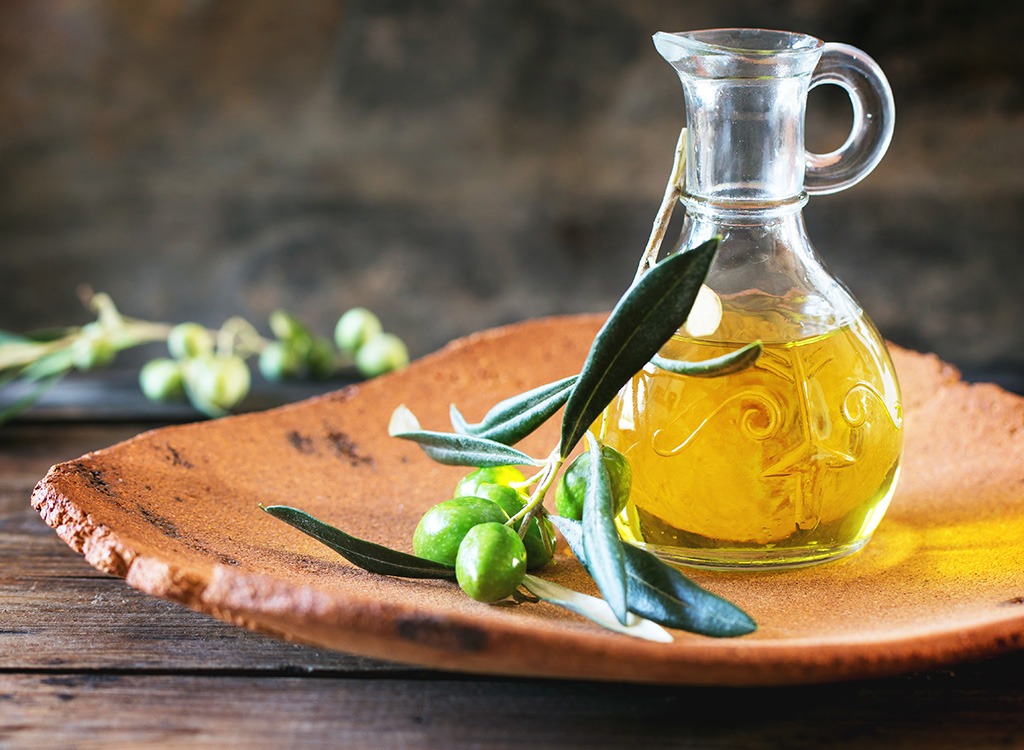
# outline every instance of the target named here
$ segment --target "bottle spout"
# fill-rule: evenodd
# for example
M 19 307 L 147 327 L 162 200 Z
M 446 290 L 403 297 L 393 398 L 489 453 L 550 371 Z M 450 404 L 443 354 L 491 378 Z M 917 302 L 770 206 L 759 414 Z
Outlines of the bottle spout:
M 797 76 L 809 76 L 814 69 L 821 54 L 824 43 L 815 37 L 803 34 L 762 29 L 727 28 L 678 33 L 658 32 L 653 37 L 655 48 L 680 74 L 711 78 L 785 78 Z
M 690 48 L 687 42 L 687 37 L 683 34 L 664 32 L 659 31 L 653 35 L 654 46 L 658 52 L 664 59 L 675 67 L 676 63 L 691 55 Z

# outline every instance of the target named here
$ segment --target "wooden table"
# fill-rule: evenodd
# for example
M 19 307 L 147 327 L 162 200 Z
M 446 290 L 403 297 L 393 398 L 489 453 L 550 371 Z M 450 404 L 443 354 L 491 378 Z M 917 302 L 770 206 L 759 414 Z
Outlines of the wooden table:
M 233 746 L 445 747 L 782 747 L 786 748 L 899 747 L 958 748 L 1024 747 L 1024 652 L 934 672 L 859 683 L 774 689 L 676 688 L 476 677 L 437 672 L 292 645 L 248 632 L 130 589 L 122 580 L 101 575 L 56 537 L 29 506 L 30 490 L 51 464 L 115 442 L 155 425 L 146 422 L 20 422 L 0 428 L 0 747 Z

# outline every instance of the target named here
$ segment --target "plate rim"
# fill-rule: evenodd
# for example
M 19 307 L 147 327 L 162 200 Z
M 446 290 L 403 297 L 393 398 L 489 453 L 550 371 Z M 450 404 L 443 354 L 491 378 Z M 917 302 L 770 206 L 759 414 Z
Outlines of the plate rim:
M 1024 607 L 1008 607 L 1006 617 L 973 625 L 966 645 L 963 628 L 954 623 L 923 633 L 905 633 L 891 638 L 838 636 L 815 641 L 713 639 L 680 632 L 673 644 L 653 644 L 609 633 L 581 618 L 579 630 L 539 629 L 531 635 L 532 645 L 556 653 L 570 640 L 575 651 L 585 657 L 553 673 L 540 658 L 523 658 L 524 628 L 503 617 L 481 629 L 476 618 L 463 612 L 437 613 L 419 606 L 348 596 L 347 605 L 315 588 L 213 562 L 206 583 L 189 579 L 189 574 L 162 557 L 138 551 L 129 538 L 95 520 L 60 489 L 65 480 L 121 446 L 159 433 L 218 424 L 212 421 L 150 429 L 129 439 L 54 466 L 32 491 L 32 505 L 61 538 L 98 570 L 123 578 L 129 586 L 228 622 L 297 643 L 427 667 L 477 674 L 686 685 L 758 686 L 824 683 L 887 676 L 985 658 L 1024 648 Z M 327 609 L 336 619 L 324 627 L 342 630 L 342 638 L 306 638 L 299 626 L 310 621 L 253 604 L 277 585 L 284 585 L 312 608 Z M 481 342 L 540 326 L 573 324 L 598 326 L 605 313 L 539 318 L 481 331 L 456 340 L 413 364 L 428 364 Z M 355 399 L 364 390 L 385 387 L 394 374 L 263 412 L 233 416 L 230 420 L 258 419 L 265 415 L 308 407 L 322 399 Z M 410 637 L 396 646 L 394 637 L 352 630 L 367 625 L 361 612 L 376 610 L 405 621 Z M 504 658 L 474 645 L 480 638 L 517 641 Z M 648 657 L 659 648 L 671 649 L 653 673 L 628 660 Z M 248 603 L 238 598 L 227 610 L 222 604 L 233 591 L 251 592 Z M 816 658 L 807 658 L 812 646 Z

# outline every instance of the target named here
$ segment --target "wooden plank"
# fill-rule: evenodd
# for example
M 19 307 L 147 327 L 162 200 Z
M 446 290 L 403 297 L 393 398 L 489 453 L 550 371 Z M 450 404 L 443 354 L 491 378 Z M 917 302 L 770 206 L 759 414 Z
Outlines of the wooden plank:
M 7 535 L 0 527 L 0 564 L 3 568 L 0 572 L 0 581 L 52 579 L 81 578 L 105 578 L 109 577 L 90 566 L 81 554 L 75 553 L 54 535 L 53 539 L 42 537 L 20 536 Z
M 356 747 L 599 747 L 756 747 L 819 748 L 928 746 L 933 749 L 1024 745 L 1024 653 L 1010 654 L 986 663 L 902 678 L 854 684 L 765 690 L 694 689 L 457 677 L 293 645 L 240 629 L 130 589 L 121 580 L 99 575 L 60 541 L 27 504 L 37 467 L 52 460 L 52 450 L 83 451 L 115 441 L 115 429 L 105 428 L 72 429 L 45 445 L 50 429 L 0 451 L 0 563 L 0 746 L 93 747 L 113 746 L 262 747 L 321 745 Z
M 778 689 L 678 688 L 513 680 L 452 678 L 371 680 L 172 675 L 0 675 L 0 744 L 55 747 L 164 746 L 213 747 L 286 747 L 317 745 L 354 748 L 411 747 L 481 747 L 490 749 L 531 747 L 644 748 L 762 747 L 811 748 L 908 747 L 949 748 L 1011 746 L 1024 742 L 1024 698 L 1020 679 L 1003 670 L 1002 692 L 995 692 L 989 667 L 965 668 L 963 676 L 941 675 L 842 685 Z
M 72 371 L 28 410 L 20 413 L 15 424 L 19 426 L 30 423 L 113 422 L 179 423 L 204 419 L 203 414 L 185 400 L 155 403 L 148 400 L 138 387 L 139 368 L 118 362 L 114 368 L 88 372 Z M 271 408 L 339 389 L 362 380 L 353 365 L 329 379 L 301 380 L 273 383 L 258 377 L 254 378 L 249 394 L 233 411 L 237 413 Z M 0 391 L 0 409 L 33 392 L 33 385 L 15 381 Z
M 135 427 L 74 427 L 64 430 L 17 427 L 14 431 L 21 439 L 13 441 L 7 433 L 8 449 L 0 452 L 5 489 L 0 490 L 0 670 L 58 669 L 169 670 L 246 670 L 288 672 L 339 672 L 394 670 L 395 665 L 290 644 L 242 629 L 133 590 L 122 581 L 97 572 L 55 535 L 30 506 L 27 497 L 35 481 L 50 464 L 54 444 L 77 454 L 136 433 Z M 58 436 L 47 448 L 46 435 Z
M 66 424 L 54 425 L 14 423 L 0 426 L 0 489 L 31 489 L 54 463 L 75 458 L 89 451 L 100 449 L 129 438 L 155 425 L 147 423 L 110 424 Z
M 24 578 L 105 577 L 86 563 L 83 555 L 73 552 L 40 517 L 31 506 L 29 500 L 30 489 L 0 489 L 0 575 L 0 580 Z
M 10 535 L 42 537 L 55 536 L 54 532 L 45 524 L 30 504 L 30 495 L 31 489 L 22 488 L 12 489 L 0 488 L 0 533 Z
M 29 505 L 27 491 L 0 490 L 0 670 L 190 670 L 195 672 L 233 670 L 303 673 L 385 671 L 405 668 L 353 656 L 294 645 L 236 627 L 177 605 L 134 591 L 122 580 L 101 574 L 56 536 Z
M 136 591 L 116 578 L 44 579 L 0 577 L 0 670 L 13 671 L 38 670 L 167 670 L 200 672 L 234 670 L 302 673 L 394 670 L 401 667 L 368 659 L 295 645 L 257 634 Z

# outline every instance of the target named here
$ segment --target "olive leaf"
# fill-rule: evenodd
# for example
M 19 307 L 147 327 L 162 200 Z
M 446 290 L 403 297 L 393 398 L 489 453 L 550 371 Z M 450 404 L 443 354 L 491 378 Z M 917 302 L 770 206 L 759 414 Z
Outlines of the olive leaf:
M 526 437 L 553 415 L 565 403 L 578 376 L 574 375 L 539 387 L 504 400 L 495 405 L 478 424 L 469 424 L 453 404 L 450 408 L 451 421 L 456 433 L 472 435 L 511 445 Z
M 66 375 L 73 366 L 73 353 L 67 348 L 56 350 L 44 355 L 27 365 L 9 368 L 0 375 L 0 386 L 7 386 L 13 383 L 10 388 L 18 390 L 21 384 L 30 385 L 27 393 L 4 405 L 0 413 L 0 424 L 6 423 L 33 406 Z
M 36 360 L 22 369 L 18 378 L 31 382 L 65 374 L 74 366 L 74 352 L 68 348 L 54 351 Z
M 645 365 L 684 323 L 716 253 L 719 239 L 713 238 L 695 248 L 669 257 L 655 265 L 624 294 L 595 338 L 578 379 L 567 402 L 563 418 L 560 447 L 560 457 L 567 457 L 589 427 L 628 380 Z
M 41 329 L 26 333 L 17 333 L 0 328 L 0 346 L 8 346 L 14 344 L 28 344 L 51 343 L 67 337 L 78 329 L 66 327 Z
M 389 435 L 415 442 L 435 461 L 443 464 L 482 467 L 492 467 L 510 465 L 524 465 L 541 466 L 544 462 L 533 458 L 521 451 L 496 441 L 469 435 L 420 430 L 418 421 L 407 407 L 401 405 L 393 412 L 389 427 Z
M 721 356 L 695 362 L 670 359 L 657 355 L 651 358 L 650 362 L 659 368 L 677 374 L 698 377 L 714 377 L 731 374 L 745 369 L 753 364 L 763 352 L 763 344 L 759 341 L 755 341 L 739 349 Z
M 716 637 L 734 637 L 748 634 L 758 629 L 755 621 L 736 605 L 705 590 L 648 551 L 626 544 L 627 568 L 630 572 L 631 611 L 667 625 L 676 622 L 676 626 L 691 632 Z
M 324 544 L 354 564 L 370 572 L 400 577 L 456 580 L 454 568 L 355 537 L 300 510 L 289 506 L 264 506 L 258 506 L 263 510 Z
M 36 379 L 30 392 L 0 409 L 0 424 L 4 424 L 31 407 L 37 402 L 64 377 L 65 372 L 60 372 L 48 377 Z
M 413 433 L 422 431 L 419 421 L 411 410 L 403 404 L 400 404 L 392 413 L 389 421 L 388 428 L 389 435 L 393 436 L 398 434 Z
M 31 343 L 33 340 L 29 336 L 12 332 L 6 330 L 0 329 L 0 346 L 16 343 L 20 344 Z
M 697 585 L 676 569 L 663 562 L 650 552 L 629 544 L 623 544 L 628 581 L 629 611 L 666 626 L 715 637 L 733 637 L 748 634 L 758 628 L 753 619 L 737 606 Z M 561 516 L 549 515 L 551 521 L 566 540 L 574 555 L 589 570 L 581 523 Z
M 608 629 L 622 634 L 657 642 L 667 643 L 673 640 L 672 636 L 659 625 L 650 620 L 631 614 L 625 624 L 619 622 L 606 601 L 528 574 L 524 577 L 523 586 L 530 592 L 542 600 L 577 613 Z
M 628 613 L 628 580 L 626 574 L 623 545 L 618 536 L 613 519 L 613 501 L 609 479 L 597 441 L 587 434 L 590 463 L 583 506 L 582 535 L 587 558 L 594 562 L 589 569 L 603 596 L 620 622 L 625 624 Z
M 0 344 L 0 372 L 7 372 L 19 370 L 53 351 L 54 345 L 47 343 L 42 343 L 31 341 L 17 341 L 11 340 Z

